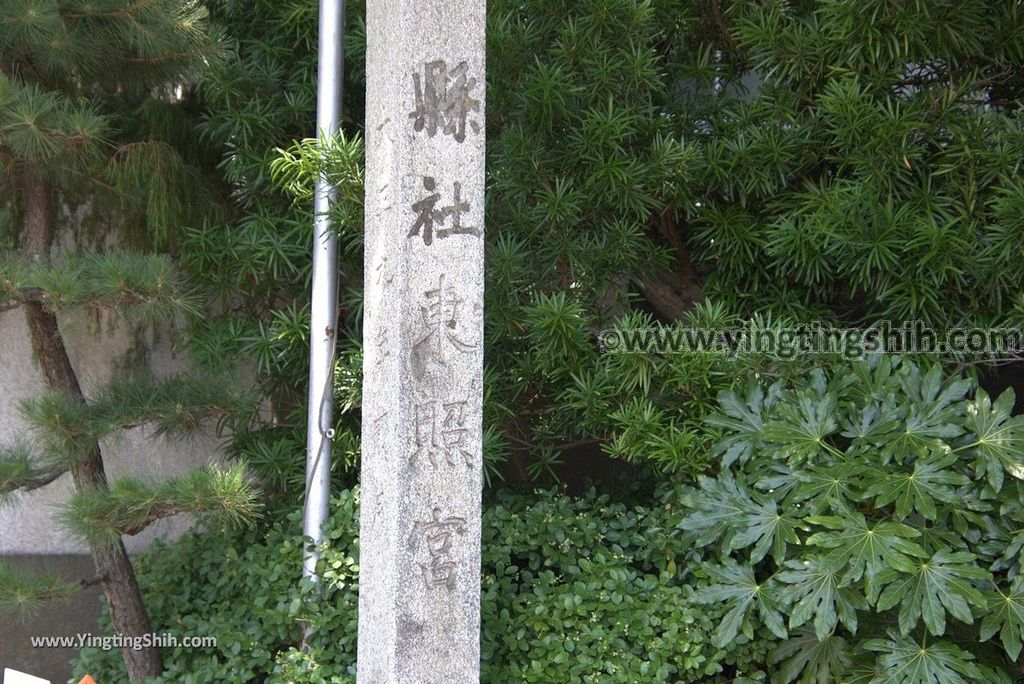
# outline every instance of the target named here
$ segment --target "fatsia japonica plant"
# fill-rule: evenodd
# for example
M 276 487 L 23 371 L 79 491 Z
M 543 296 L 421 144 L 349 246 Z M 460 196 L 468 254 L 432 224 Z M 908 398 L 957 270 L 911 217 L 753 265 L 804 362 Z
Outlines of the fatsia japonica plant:
M 1009 682 L 1021 655 L 1024 632 L 1024 577 L 1020 572 L 1020 553 L 1024 540 L 1024 417 L 1011 415 L 1015 399 L 1011 389 L 994 399 L 968 379 L 944 376 L 938 365 L 926 369 L 895 357 L 881 356 L 836 368 L 831 374 L 818 369 L 796 383 L 752 381 L 745 392 L 720 394 L 720 411 L 707 420 L 721 435 L 718 442 L 719 472 L 672 494 L 691 510 L 679 529 L 705 552 L 713 585 L 698 600 L 729 607 L 714 636 L 721 646 L 740 635 L 770 632 L 783 642 L 772 656 L 778 682 Z

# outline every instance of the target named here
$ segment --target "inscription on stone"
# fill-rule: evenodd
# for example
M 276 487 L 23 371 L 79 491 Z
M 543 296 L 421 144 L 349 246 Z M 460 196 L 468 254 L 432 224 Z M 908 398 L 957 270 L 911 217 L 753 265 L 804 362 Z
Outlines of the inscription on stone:
M 439 131 L 461 143 L 466 139 L 467 124 L 474 133 L 480 133 L 480 124 L 470 114 L 479 114 L 481 102 L 470 94 L 477 88 L 477 79 L 468 75 L 468 65 L 463 61 L 451 70 L 444 59 L 424 63 L 422 78 L 420 73 L 412 73 L 415 95 L 415 109 L 408 115 L 414 122 L 414 131 L 419 132 L 426 131 L 429 137 L 434 137 Z
M 473 465 L 474 459 L 465 442 L 468 431 L 466 424 L 466 407 L 468 402 L 464 400 L 444 401 L 429 400 L 414 405 L 414 420 L 415 424 L 414 449 L 410 456 L 410 461 L 414 462 L 422 455 L 426 455 L 432 466 L 438 467 L 442 457 L 449 466 L 453 466 L 461 460 L 469 466 Z
M 366 155 L 363 383 L 358 684 L 478 684 L 480 661 L 480 573 L 483 413 L 486 64 L 485 45 L 486 5 L 482 0 L 431 3 L 420 0 L 368 0 L 366 4 Z
M 422 235 L 423 243 L 428 246 L 432 244 L 434 236 L 441 239 L 454 235 L 467 235 L 478 236 L 482 234 L 478 227 L 462 226 L 462 214 L 470 211 L 470 204 L 461 197 L 462 184 L 457 181 L 453 183 L 453 203 L 439 209 L 435 207 L 441 199 L 441 194 L 436 192 L 437 184 L 433 177 L 423 176 L 423 187 L 431 194 L 412 204 L 412 209 L 418 216 L 407 237 L 414 237 Z M 449 227 L 435 227 L 435 223 L 443 226 L 448 219 L 452 219 Z
M 455 572 L 458 566 L 451 554 L 454 534 L 464 535 L 466 530 L 466 522 L 464 518 L 451 516 L 445 519 L 441 507 L 432 507 L 430 521 L 416 521 L 409 539 L 409 548 L 414 552 L 425 549 L 426 557 L 425 562 L 418 562 L 427 588 L 445 587 L 450 590 L 455 588 Z
M 465 352 L 477 348 L 478 344 L 470 340 L 460 337 L 464 299 L 460 297 L 454 288 L 446 284 L 444 273 L 439 278 L 437 287 L 425 292 L 420 308 L 424 334 L 414 345 L 414 350 L 434 340 L 439 339 L 447 346 Z
M 376 362 L 377 365 L 383 364 L 391 355 L 390 343 L 387 329 L 381 326 L 374 335 L 374 339 L 379 353 Z
M 382 287 L 393 282 L 394 276 L 389 273 L 387 268 L 388 256 L 384 255 L 375 268 L 376 274 L 375 285 Z

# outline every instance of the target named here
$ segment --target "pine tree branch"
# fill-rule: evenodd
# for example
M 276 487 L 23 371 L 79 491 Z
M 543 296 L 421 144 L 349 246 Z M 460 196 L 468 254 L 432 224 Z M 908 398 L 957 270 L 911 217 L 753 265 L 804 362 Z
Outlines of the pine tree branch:
M 92 401 L 91 416 L 93 429 L 108 433 L 114 430 L 126 430 L 145 425 L 153 426 L 155 435 L 171 438 L 185 438 L 200 432 L 207 423 L 214 419 L 233 425 L 246 423 L 256 409 L 256 399 L 251 393 L 224 377 L 204 377 L 180 375 L 164 379 L 144 375 L 116 379 Z
M 96 571 L 107 578 L 103 584 L 104 594 L 111 607 L 113 626 L 121 634 L 137 637 L 151 632 L 152 628 L 132 566 L 122 542 L 118 537 L 103 547 L 90 547 Z M 71 363 L 55 315 L 35 303 L 28 303 L 26 309 L 33 349 L 37 357 L 48 387 L 53 392 L 76 404 L 84 404 L 84 395 L 76 373 Z M 45 177 L 38 176 L 29 167 L 23 177 L 25 192 L 25 218 L 23 224 L 22 243 L 35 260 L 48 261 L 53 241 L 54 225 L 52 217 L 53 193 Z M 106 490 L 107 484 L 102 451 L 97 441 L 78 457 L 70 471 L 77 495 L 83 497 Z M 162 666 L 159 649 L 149 647 L 139 651 L 124 650 L 125 661 L 130 680 L 141 682 L 147 677 L 162 674 Z
M 44 602 L 66 598 L 91 585 L 83 581 L 75 583 L 65 581 L 53 575 L 17 570 L 7 563 L 0 562 L 0 613 L 13 613 L 22 618 L 29 616 Z
M 116 251 L 89 255 L 67 255 L 52 263 L 44 259 L 29 260 L 10 254 L 0 254 L 0 300 L 5 308 L 34 303 L 53 313 L 79 307 L 89 307 L 123 311 L 143 320 L 168 320 L 177 315 L 195 316 L 201 311 L 194 294 L 187 289 L 184 279 L 167 257 Z
M 171 439 L 184 439 L 201 433 L 215 419 L 218 429 L 248 424 L 258 404 L 252 393 L 226 378 L 179 376 L 163 379 L 145 375 L 116 378 L 88 402 L 59 392 L 52 392 L 21 402 L 21 414 L 31 427 L 42 459 L 25 457 L 10 459 L 10 479 L 13 488 L 25 488 L 29 485 L 43 486 L 63 472 L 89 459 L 101 441 L 117 432 L 150 425 L 154 435 Z M 0 482 L 5 481 L 4 470 L 0 470 Z M 4 464 L 0 450 L 0 468 Z
M 69 470 L 68 465 L 57 462 L 43 462 L 25 442 L 13 442 L 9 443 L 0 443 L 0 502 L 9 494 L 18 491 L 31 491 L 50 484 Z
M 51 392 L 25 400 L 20 404 L 20 413 L 30 426 L 34 439 L 35 448 L 47 464 L 70 469 L 88 461 L 99 447 L 99 440 L 108 433 L 90 417 L 90 408 L 81 397 L 75 397 L 59 392 Z
M 100 547 L 114 543 L 123 535 L 135 535 L 159 520 L 181 514 L 205 515 L 213 520 L 234 525 L 249 525 L 257 518 L 261 506 L 258 499 L 258 491 L 244 464 L 235 462 L 225 469 L 215 466 L 197 470 L 182 478 L 173 478 L 154 484 L 131 478 L 121 478 L 106 490 L 75 494 L 60 518 L 69 530 L 92 545 Z

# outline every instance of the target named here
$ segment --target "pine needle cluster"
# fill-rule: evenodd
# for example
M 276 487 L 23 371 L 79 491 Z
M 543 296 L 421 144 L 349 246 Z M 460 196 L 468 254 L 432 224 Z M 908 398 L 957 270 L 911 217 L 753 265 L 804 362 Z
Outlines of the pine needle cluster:
M 0 562 L 0 611 L 14 614 L 24 619 L 34 612 L 45 602 L 69 597 L 81 589 L 81 585 L 67 582 L 53 575 L 41 575 L 16 568 L 8 563 Z
M 186 283 L 183 275 L 167 256 L 112 250 L 93 254 L 65 254 L 52 261 L 34 261 L 16 253 L 0 253 L 0 309 L 11 308 L 27 302 L 39 303 L 52 313 L 61 313 L 80 307 L 105 310 L 125 314 L 140 323 L 167 322 L 199 316 L 201 309 L 200 300 Z
M 195 182 L 197 172 L 184 162 L 173 130 L 182 117 L 180 111 L 146 103 L 155 99 L 170 102 L 184 98 L 202 71 L 223 58 L 228 47 L 221 34 L 210 27 L 200 2 L 163 0 L 132 2 L 125 0 L 15 0 L 0 7 L 0 58 L 6 66 L 0 70 L 0 150 L 3 156 L 0 184 L 14 183 L 25 168 L 45 169 L 47 178 L 61 186 L 66 198 L 122 208 L 121 230 L 147 234 L 146 244 L 163 243 L 172 237 L 182 220 L 202 212 L 202 199 L 210 199 L 202 184 Z M 124 115 L 134 109 L 141 115 L 133 119 Z
M 698 473 L 708 465 L 699 423 L 717 392 L 752 374 L 800 375 L 799 365 L 752 357 L 735 363 L 708 355 L 604 355 L 595 334 L 606 327 L 639 328 L 676 321 L 704 327 L 781 327 L 817 321 L 864 323 L 921 319 L 935 326 L 1024 322 L 1021 160 L 1024 150 L 1019 114 L 1024 24 L 1018 2 L 759 2 L 495 1 L 488 6 L 488 186 L 486 454 L 490 475 L 542 481 L 557 473 L 567 451 L 607 454 L 663 472 Z M 304 388 L 309 263 L 301 250 L 312 237 L 288 198 L 297 196 L 304 211 L 325 155 L 309 141 L 314 100 L 300 78 L 313 70 L 311 4 L 219 1 L 211 5 L 241 48 L 203 87 L 211 111 L 204 126 L 211 139 L 227 140 L 222 167 L 245 214 L 239 221 L 190 233 L 186 253 L 196 273 L 224 296 L 244 289 L 244 319 L 212 321 L 195 338 L 197 352 L 213 360 L 231 351 L 256 357 L 266 392 L 282 400 L 279 426 L 248 436 L 236 445 L 285 480 L 283 455 L 301 447 L 295 439 Z M 343 280 L 338 403 L 358 412 L 361 266 L 359 197 L 344 195 L 338 210 Z M 350 5 L 345 111 L 351 116 L 344 140 L 358 140 L 364 36 L 359 3 Z M 326 169 L 356 189 L 358 151 L 352 145 Z M 343 417 L 337 432 L 347 435 L 352 425 Z
M 135 535 L 159 520 L 181 514 L 202 516 L 207 524 L 252 525 L 261 509 L 257 496 L 257 489 L 244 463 L 236 462 L 225 467 L 211 466 L 194 471 L 183 477 L 166 479 L 156 482 L 126 477 L 120 478 L 106 490 L 99 492 L 77 492 L 59 517 L 69 531 L 92 546 L 103 546 L 115 543 L 124 535 Z
M 337 183 L 344 200 L 336 204 L 332 222 L 341 237 L 341 306 L 337 406 L 347 408 L 335 427 L 335 484 L 353 484 L 359 447 L 358 402 L 360 301 L 362 286 L 362 137 L 358 130 L 362 115 L 364 25 L 362 19 L 363 2 L 346 2 L 344 133 L 321 149 L 315 139 L 316 5 L 303 0 L 270 1 L 214 0 L 205 4 L 237 45 L 237 55 L 214 68 L 201 83 L 200 92 L 208 111 L 201 127 L 203 140 L 223 154 L 220 167 L 239 211 L 230 221 L 210 222 L 187 232 L 182 244 L 182 261 L 208 294 L 224 303 L 225 315 L 204 319 L 193 330 L 190 347 L 197 360 L 208 367 L 219 368 L 225 359 L 246 358 L 254 360 L 261 391 L 273 408 L 274 420 L 247 434 L 236 434 L 230 452 L 247 460 L 273 492 L 285 494 L 285 502 L 302 492 L 304 477 L 297 453 L 303 453 L 308 358 L 310 247 L 313 239 L 310 198 L 317 173 L 324 172 Z
M 87 401 L 54 391 L 22 402 L 20 413 L 31 429 L 28 437 L 0 445 L 0 502 L 17 493 L 46 485 L 92 456 L 102 443 L 117 439 L 118 433 L 139 427 L 148 429 L 151 436 L 177 443 L 203 433 L 206 427 L 215 423 L 220 430 L 246 427 L 254 409 L 253 397 L 227 381 L 195 376 L 179 376 L 160 380 L 149 376 L 129 376 L 116 379 Z M 117 540 L 121 534 L 136 534 L 154 521 L 180 513 L 208 513 L 239 522 L 250 522 L 257 508 L 257 489 L 241 461 L 225 469 L 214 467 L 198 470 L 183 478 L 154 483 L 118 478 L 107 489 L 78 490 L 60 518 L 68 529 L 93 546 Z
M 1002 325 L 1020 313 L 1020 284 L 1024 271 L 1021 159 L 1024 154 L 1024 131 L 1019 113 L 1024 59 L 1024 14 L 1019 3 L 1003 0 L 964 3 L 952 1 L 884 3 L 843 0 L 836 2 L 729 2 L 721 20 L 727 41 L 713 34 L 699 40 L 718 86 L 713 96 L 695 97 L 671 107 L 698 151 L 690 170 L 693 182 L 678 189 L 677 202 L 685 211 L 690 240 L 707 273 L 706 291 L 741 308 L 852 322 L 922 320 L 933 326 Z

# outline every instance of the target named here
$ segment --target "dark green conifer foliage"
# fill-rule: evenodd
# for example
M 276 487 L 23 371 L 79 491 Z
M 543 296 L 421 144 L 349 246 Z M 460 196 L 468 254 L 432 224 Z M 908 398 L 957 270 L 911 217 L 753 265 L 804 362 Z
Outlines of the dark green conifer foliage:
M 273 418 L 255 431 L 236 436 L 232 450 L 257 469 L 271 492 L 302 492 L 304 476 L 300 457 L 305 447 L 305 394 L 308 360 L 310 252 L 312 233 L 310 187 L 302 184 L 308 178 L 281 161 L 319 157 L 312 140 L 315 124 L 317 3 L 306 0 L 277 2 L 266 1 L 210 0 L 206 5 L 237 46 L 237 55 L 212 71 L 202 82 L 201 93 L 208 109 L 200 128 L 204 141 L 222 153 L 221 168 L 236 208 L 230 217 L 187 232 L 182 245 L 183 263 L 214 299 L 224 302 L 225 315 L 203 321 L 195 328 L 191 348 L 198 361 L 215 366 L 238 357 L 255 360 L 262 391 L 273 407 Z M 362 285 L 361 147 L 356 136 L 332 146 L 327 155 L 346 188 L 346 201 L 338 206 L 335 225 L 343 232 L 341 278 L 341 341 L 338 352 L 339 408 L 358 407 L 360 293 Z M 352 135 L 362 120 L 362 3 L 347 2 L 344 128 Z M 358 413 L 340 416 L 335 443 L 336 484 L 349 484 L 358 452 Z M 303 139 L 308 141 L 288 153 L 280 151 Z
M 180 512 L 211 513 L 233 520 L 250 520 L 256 508 L 255 494 L 243 467 L 210 468 L 161 484 L 132 480 L 107 481 L 100 442 L 123 430 L 147 424 L 158 435 L 181 437 L 197 431 L 205 419 L 244 420 L 252 409 L 247 397 L 211 379 L 128 377 L 85 395 L 67 353 L 57 317 L 69 308 L 118 311 L 145 321 L 166 321 L 197 312 L 197 303 L 167 257 L 128 251 L 62 252 L 58 244 L 105 243 L 119 235 L 140 244 L 173 243 L 179 222 L 202 207 L 204 195 L 182 153 L 195 151 L 179 144 L 190 136 L 182 105 L 199 70 L 216 61 L 224 50 L 198 3 L 178 0 L 13 0 L 0 6 L 0 184 L 5 198 L 4 215 L 15 236 L 0 254 L 0 310 L 24 309 L 35 353 L 49 392 L 21 406 L 31 435 L 0 444 L 0 497 L 40 487 L 69 472 L 77 490 L 62 515 L 68 529 L 88 543 L 118 634 L 134 638 L 152 631 L 122 539 L 157 520 Z M 71 589 L 50 579 L 38 584 L 0 567 L 0 602 L 20 608 Z M 162 672 L 159 650 L 123 648 L 128 675 L 135 682 Z M 86 228 L 75 216 L 81 209 L 98 234 L 86 241 Z
M 665 471 L 698 472 L 706 465 L 693 418 L 736 373 L 736 366 L 708 356 L 653 358 L 599 354 L 595 333 L 616 322 L 637 325 L 689 315 L 704 325 L 739 323 L 722 305 L 708 304 L 687 313 L 701 292 L 682 237 L 676 227 L 675 189 L 685 184 L 696 151 L 662 114 L 670 82 L 665 63 L 684 30 L 701 29 L 697 9 L 668 4 L 597 0 L 579 3 L 495 2 L 490 5 L 488 134 L 489 138 L 488 273 L 486 319 L 488 346 L 485 458 L 490 479 L 549 480 L 569 446 L 606 453 Z M 189 268 L 233 306 L 232 315 L 205 323 L 193 347 L 204 360 L 217 361 L 240 351 L 256 356 L 266 392 L 279 408 L 276 423 L 237 440 L 235 446 L 284 490 L 299 491 L 303 475 L 293 455 L 302 451 L 308 317 L 309 192 L 318 169 L 336 176 L 344 196 L 336 211 L 342 250 L 341 342 L 337 368 L 339 469 L 349 469 L 337 482 L 350 483 L 358 448 L 362 265 L 361 150 L 363 29 L 359 3 L 350 3 L 347 36 L 346 137 L 321 151 L 308 138 L 312 135 L 315 4 L 306 0 L 283 3 L 220 1 L 207 3 L 239 45 L 239 55 L 206 81 L 203 94 L 210 111 L 203 127 L 208 139 L 225 145 L 222 167 L 238 201 L 238 219 L 190 232 L 183 249 Z
M 932 325 L 994 324 L 1020 317 L 1024 276 L 1024 182 L 1021 173 L 1024 139 L 1020 113 L 1024 59 L 1024 9 L 1014 0 L 759 2 L 727 2 L 720 33 L 698 40 L 695 53 L 722 57 L 706 60 L 708 70 L 719 78 L 721 93 L 673 107 L 698 149 L 690 183 L 679 188 L 679 203 L 685 209 L 689 238 L 699 262 L 709 273 L 704 290 L 749 310 L 797 312 L 798 316 L 849 320 L 923 320 Z
M 635 327 L 676 320 L 714 326 L 762 323 L 922 319 L 933 326 L 1024 321 L 1019 283 L 1024 282 L 1024 190 L 1019 167 L 1024 141 L 1018 114 L 1024 21 L 1016 2 L 728 2 L 589 0 L 577 2 L 496 0 L 489 5 L 487 350 L 486 458 L 491 476 L 547 479 L 569 448 L 618 457 L 666 472 L 695 473 L 707 466 L 706 439 L 696 427 L 719 389 L 750 372 L 790 373 L 787 366 L 748 358 L 741 364 L 709 356 L 602 355 L 595 333 L 613 324 Z M 242 315 L 214 322 L 197 339 L 202 355 L 216 359 L 241 346 L 257 357 L 271 395 L 282 400 L 277 425 L 236 444 L 282 482 L 301 483 L 301 471 L 284 463 L 301 445 L 309 233 L 307 194 L 316 169 L 334 169 L 347 196 L 339 209 L 344 289 L 339 364 L 339 405 L 356 410 L 339 418 L 341 468 L 357 456 L 361 259 L 358 141 L 363 33 L 358 3 L 349 8 L 347 138 L 328 153 L 289 139 L 312 135 L 313 2 L 249 3 L 219 0 L 209 5 L 241 43 L 241 52 L 209 83 L 207 133 L 227 146 L 223 166 L 243 209 L 238 221 L 191 234 L 187 251 L 196 272 L 228 295 L 244 290 Z M 290 205 L 282 190 L 301 199 Z
M 958 681 L 998 681 L 1020 653 L 1018 546 L 1014 454 L 977 452 L 978 415 L 1009 423 L 1009 394 L 988 406 L 983 394 L 961 401 L 970 384 L 900 371 L 877 381 L 837 371 L 835 392 L 820 391 L 821 377 L 757 357 L 736 363 L 710 355 L 602 355 L 596 333 L 607 326 L 642 327 L 657 321 L 692 321 L 708 327 L 740 324 L 921 318 L 935 326 L 1024 320 L 1024 191 L 1019 167 L 1024 151 L 1019 113 L 1024 55 L 1024 19 L 1015 0 L 955 1 L 817 0 L 491 0 L 489 29 L 486 458 L 490 475 L 546 480 L 569 449 L 588 448 L 685 477 L 710 470 L 699 489 L 674 490 L 663 503 L 696 509 L 680 532 L 688 545 L 706 544 L 685 571 L 714 572 L 713 603 L 733 602 L 718 634 L 723 645 L 738 633 L 783 640 L 771 663 L 782 681 L 827 682 L 838 671 L 858 681 Z M 196 349 L 210 361 L 239 350 L 254 354 L 279 410 L 276 423 L 235 441 L 285 490 L 298 491 L 307 338 L 309 191 L 319 169 L 336 174 L 345 198 L 338 210 L 344 291 L 338 366 L 340 468 L 352 465 L 358 452 L 361 254 L 359 129 L 363 33 L 357 4 L 351 5 L 346 136 L 324 151 L 311 142 L 314 2 L 209 2 L 242 49 L 208 85 L 206 131 L 226 146 L 223 166 L 240 202 L 237 220 L 191 233 L 185 247 L 192 268 L 242 314 L 212 322 L 195 337 Z M 829 549 L 860 517 L 887 533 L 888 571 Z M 907 578 L 952 577 L 960 589 L 949 621 L 933 599 L 924 618 Z M 740 400 L 726 392 L 722 415 L 701 429 L 719 389 L 749 380 L 759 386 L 798 389 Z M 815 473 L 812 459 L 840 469 L 847 455 L 883 461 L 870 471 Z M 938 496 L 912 494 L 918 473 L 938 480 Z M 945 387 L 954 408 L 930 411 L 935 385 Z M 839 492 L 834 501 L 809 515 L 813 491 Z M 769 434 L 752 405 L 776 400 Z M 944 423 L 918 438 L 900 435 L 936 419 Z M 971 456 L 975 463 L 949 462 L 946 447 Z M 708 449 L 715 440 L 724 447 L 721 462 Z M 827 589 L 830 601 L 817 601 L 816 587 Z M 881 397 L 860 396 L 881 383 Z

